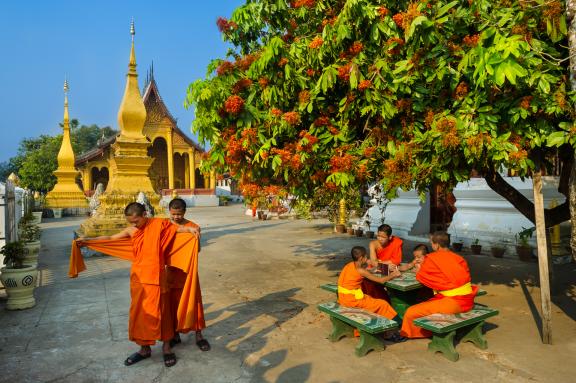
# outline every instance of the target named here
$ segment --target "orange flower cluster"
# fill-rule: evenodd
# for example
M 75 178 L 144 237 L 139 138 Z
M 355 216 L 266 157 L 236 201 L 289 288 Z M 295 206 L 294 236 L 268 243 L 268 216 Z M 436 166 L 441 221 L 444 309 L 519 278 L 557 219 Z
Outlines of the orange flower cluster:
M 558 19 L 559 17 L 563 12 L 563 8 L 562 4 L 558 1 L 553 1 L 547 3 L 544 9 L 543 14 L 545 17 L 554 20 Z
M 411 109 L 412 101 L 413 100 L 407 99 L 400 99 L 395 102 L 395 104 L 396 108 L 400 111 L 404 110 L 408 110 L 407 111 Z
M 300 136 L 302 139 L 295 148 L 299 151 L 309 152 L 312 150 L 312 146 L 318 142 L 318 138 L 315 136 L 311 134 L 306 131 L 300 131 Z M 306 142 L 303 141 L 305 140 Z
M 466 139 L 466 143 L 470 150 L 474 153 L 479 153 L 485 143 L 490 145 L 491 139 L 490 135 L 489 135 L 485 133 L 481 133 L 473 136 L 471 136 Z
M 281 58 L 278 63 L 278 66 L 282 67 L 286 65 L 288 63 L 288 59 L 286 58 Z
M 235 95 L 231 95 L 225 102 L 225 111 L 230 114 L 237 114 L 241 112 L 243 108 L 244 104 L 244 100 L 239 96 Z
M 310 68 L 309 67 L 306 71 L 307 76 L 311 77 L 315 75 L 316 72 L 312 69 Z
M 338 68 L 338 76 L 341 80 L 345 81 L 349 81 L 350 76 L 351 64 L 348 63 Z
M 258 80 L 259 85 L 263 88 L 266 88 L 268 86 L 269 82 L 268 78 L 264 77 L 263 77 Z
M 459 83 L 454 92 L 453 98 L 457 100 L 461 100 L 462 99 L 467 95 L 469 91 L 467 83 L 463 81 Z
M 234 65 L 231 62 L 227 61 L 223 61 L 218 67 L 216 70 L 218 76 L 220 76 L 230 72 L 234 69 Z
M 302 90 L 298 95 L 299 103 L 301 104 L 305 104 L 309 102 L 310 100 L 310 92 L 307 90 Z
M 310 42 L 309 47 L 309 48 L 314 49 L 318 48 L 323 45 L 323 41 L 322 37 L 318 36 L 317 36 Z
M 360 164 L 356 170 L 355 175 L 357 179 L 362 180 L 366 180 L 368 177 L 368 170 L 366 164 Z
M 235 62 L 235 65 L 240 69 L 245 71 L 249 69 L 253 62 L 257 60 L 258 56 L 254 54 L 249 54 L 239 59 Z
M 526 96 L 524 97 L 523 97 L 520 103 L 520 108 L 525 109 L 527 109 L 526 110 L 530 108 L 532 99 L 533 99 L 533 96 Z
M 292 19 L 289 20 L 290 29 L 295 30 L 298 26 L 298 24 L 296 20 L 292 18 Z
M 457 132 L 455 129 L 450 131 L 443 135 L 442 140 L 442 146 L 448 149 L 450 149 L 455 148 L 459 146 L 461 141 L 459 137 L 458 136 Z
M 363 156 L 367 158 L 372 158 L 372 157 L 376 151 L 377 148 L 375 147 L 366 147 L 363 152 Z
M 439 132 L 446 133 L 456 129 L 456 123 L 454 120 L 444 117 L 437 121 L 436 128 Z
M 383 18 L 389 14 L 391 12 L 385 7 L 379 7 L 378 10 L 378 14 Z
M 314 125 L 318 127 L 321 126 L 326 126 L 330 124 L 330 120 L 328 117 L 324 116 L 320 117 L 319 117 L 314 121 Z
M 528 156 L 528 154 L 526 150 L 524 149 L 519 149 L 518 151 L 509 153 L 509 160 L 514 163 L 518 163 L 523 160 L 525 160 Z
M 463 44 L 469 47 L 473 47 L 477 46 L 480 40 L 480 35 L 478 34 L 474 34 L 476 35 L 468 35 L 463 38 Z
M 219 16 L 216 22 L 218 29 L 223 33 L 227 33 L 237 28 L 238 26 L 235 22 L 231 21 L 229 21 L 225 18 Z
M 331 170 L 333 173 L 338 172 L 347 172 L 351 170 L 355 159 L 355 157 L 349 154 L 344 154 L 338 155 L 333 156 L 330 160 Z
M 282 189 L 280 186 L 276 185 L 270 185 L 263 188 L 263 190 L 264 194 L 268 196 L 274 196 L 282 193 Z
M 411 3 L 408 7 L 407 11 L 403 13 L 398 13 L 392 17 L 394 21 L 398 27 L 404 29 L 402 30 L 407 30 L 411 25 L 414 19 L 421 15 L 421 13 L 418 9 L 418 3 Z
M 293 8 L 307 7 L 310 8 L 314 6 L 315 4 L 315 0 L 296 0 L 290 3 Z
M 435 115 L 433 111 L 432 110 L 428 110 L 425 118 L 424 125 L 429 129 L 434 121 Z
M 243 195 L 248 198 L 252 199 L 256 198 L 260 195 L 262 191 L 260 186 L 256 184 L 252 183 L 249 183 L 245 184 L 240 184 L 239 187 Z
M 339 191 L 338 190 L 338 188 L 336 184 L 332 182 L 327 182 L 325 185 L 327 190 L 333 192 Z
M 391 45 L 395 43 L 399 45 L 399 46 L 403 46 L 405 43 L 405 41 L 403 39 L 395 37 L 388 39 L 386 44 Z
M 293 112 L 287 112 L 283 114 L 282 118 L 289 124 L 293 126 L 299 124 L 300 122 L 300 116 L 298 112 L 291 111 Z
M 271 110 L 271 114 L 276 117 L 280 117 L 283 113 L 280 109 L 276 108 L 272 108 Z
M 243 90 L 250 87 L 252 85 L 252 81 L 249 79 L 245 78 L 240 80 L 235 83 L 232 89 L 232 93 L 234 94 L 238 94 L 239 93 Z
M 329 128 L 328 129 L 331 134 L 335 136 L 340 134 L 340 131 L 335 127 L 331 125 L 327 127 Z
M 398 27 L 402 28 L 404 19 L 404 15 L 403 13 L 399 13 L 394 15 L 393 14 L 392 18 L 395 23 Z
M 322 27 L 324 27 L 329 24 L 332 25 L 334 25 L 337 19 L 337 17 L 333 17 L 328 19 L 323 19 L 322 22 Z
M 226 144 L 226 158 L 225 160 L 227 164 L 236 164 L 243 158 L 244 154 L 244 150 L 241 141 L 234 136 L 229 138 Z
M 257 136 L 258 134 L 256 128 L 252 127 L 253 128 L 248 128 L 243 130 L 241 134 L 242 138 L 243 138 L 246 145 L 250 145 L 254 144 L 258 142 L 258 138 Z
M 355 56 L 360 53 L 363 49 L 364 48 L 363 44 L 359 41 L 355 41 L 349 49 L 348 51 L 350 55 Z
M 361 91 L 363 91 L 370 88 L 372 86 L 372 82 L 369 80 L 363 80 L 359 82 L 358 89 Z
M 324 171 L 320 170 L 316 172 L 310 177 L 313 182 L 316 182 L 325 181 L 325 180 L 328 175 L 328 173 Z

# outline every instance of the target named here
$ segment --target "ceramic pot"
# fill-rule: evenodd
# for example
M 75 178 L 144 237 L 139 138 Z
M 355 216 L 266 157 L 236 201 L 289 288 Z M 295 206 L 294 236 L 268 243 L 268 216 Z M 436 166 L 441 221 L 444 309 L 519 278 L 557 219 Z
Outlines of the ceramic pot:
M 0 279 L 5 287 L 8 297 L 6 304 L 6 309 L 10 310 L 27 309 L 35 306 L 36 302 L 33 293 L 36 284 L 38 272 L 36 266 L 25 265 L 23 268 L 17 269 L 7 268 L 5 267 L 0 270 Z
M 516 251 L 518 256 L 521 261 L 527 262 L 531 262 L 532 258 L 532 248 L 529 246 L 525 246 L 517 245 L 516 247 Z
M 346 231 L 346 229 L 345 225 L 341 224 L 337 224 L 335 228 L 337 233 L 345 233 Z
M 479 255 L 481 254 L 482 245 L 472 245 L 470 246 L 472 254 Z
M 463 248 L 463 243 L 461 242 L 457 242 L 452 244 L 452 249 L 457 252 L 461 252 Z
M 506 250 L 506 248 L 502 247 L 491 247 L 491 253 L 493 257 L 498 258 L 503 258 L 503 256 Z

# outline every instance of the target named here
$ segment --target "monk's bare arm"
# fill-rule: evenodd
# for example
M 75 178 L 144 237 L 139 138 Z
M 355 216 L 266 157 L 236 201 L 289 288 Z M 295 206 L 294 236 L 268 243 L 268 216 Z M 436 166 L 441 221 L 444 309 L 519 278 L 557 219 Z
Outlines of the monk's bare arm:
M 400 276 L 400 271 L 396 270 L 387 276 L 385 276 L 379 277 L 371 273 L 365 269 L 359 268 L 357 268 L 358 273 L 363 277 L 378 283 L 385 283 L 391 280 Z
M 85 241 L 92 240 L 112 240 L 126 238 L 131 236 L 131 231 L 132 233 L 133 228 L 129 227 L 131 228 L 127 228 L 120 232 L 109 236 L 100 236 L 91 238 L 83 237 L 82 237 L 75 241 L 81 246 L 85 246 Z
M 402 272 L 408 271 L 409 270 L 415 267 L 417 263 L 417 261 L 415 258 L 413 261 L 407 264 L 402 264 L 398 266 L 398 270 Z
M 378 263 L 378 261 L 376 253 L 377 244 L 377 240 L 374 240 L 369 243 L 369 252 L 370 258 L 369 260 L 372 265 L 372 266 L 376 266 Z
M 198 238 L 199 238 L 200 234 L 200 230 L 197 228 L 191 227 L 179 226 L 177 230 L 177 233 L 190 233 L 194 235 Z

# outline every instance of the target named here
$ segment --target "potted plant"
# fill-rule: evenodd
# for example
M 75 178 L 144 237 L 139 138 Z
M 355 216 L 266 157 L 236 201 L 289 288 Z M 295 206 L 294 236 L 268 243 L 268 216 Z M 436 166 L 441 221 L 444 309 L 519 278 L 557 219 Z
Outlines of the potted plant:
M 505 245 L 499 242 L 494 244 L 493 244 L 490 249 L 492 256 L 496 258 L 503 258 L 504 252 L 505 254 L 506 249 Z
M 481 253 L 482 246 L 479 243 L 479 239 L 477 238 L 475 238 L 472 243 L 470 247 L 471 247 L 471 252 L 476 255 L 480 255 Z
M 375 232 L 371 231 L 371 226 L 370 215 L 368 214 L 366 214 L 366 218 L 365 223 L 367 229 L 365 232 L 365 236 L 368 238 L 374 238 L 374 233 Z
M 358 237 L 362 237 L 363 235 L 363 229 L 361 227 L 357 227 L 354 231 L 355 235 Z
M 41 232 L 39 226 L 33 223 L 28 219 L 22 219 L 19 224 L 19 239 L 23 242 L 25 251 L 25 255 L 23 261 L 24 264 L 32 265 L 36 266 L 37 265 L 40 248 L 40 240 Z
M 516 252 L 520 260 L 526 262 L 530 262 L 532 258 L 532 248 L 529 243 L 529 240 L 532 236 L 534 228 L 529 228 L 527 229 L 523 227 L 523 230 L 519 232 L 515 235 L 516 241 Z
M 452 245 L 452 249 L 457 252 L 461 252 L 463 248 L 463 244 L 464 245 L 461 239 L 457 238 L 455 238 L 455 241 L 450 245 Z
M 4 263 L 6 266 L 1 269 L 0 280 L 5 287 L 8 297 L 6 308 L 9 310 L 24 309 L 34 307 L 36 302 L 33 293 L 36 284 L 37 276 L 37 266 L 24 264 L 25 249 L 22 241 L 15 241 L 6 244 L 0 251 L 4 258 Z
M 219 198 L 219 202 L 220 206 L 227 206 L 230 200 L 229 196 L 221 195 L 217 198 Z
M 354 228 L 353 228 L 351 223 L 349 223 L 347 227 L 347 233 L 350 235 L 354 235 Z

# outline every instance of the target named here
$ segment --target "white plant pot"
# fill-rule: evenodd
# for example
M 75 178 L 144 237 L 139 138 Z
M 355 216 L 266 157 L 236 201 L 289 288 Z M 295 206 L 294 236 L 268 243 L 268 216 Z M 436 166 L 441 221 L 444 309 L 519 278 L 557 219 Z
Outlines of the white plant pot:
M 51 210 L 53 210 L 54 218 L 62 218 L 62 214 L 63 210 L 62 208 L 55 208 Z
M 32 241 L 30 242 L 25 242 L 24 245 L 26 253 L 24 257 L 23 258 L 23 264 L 27 265 L 36 266 L 37 266 L 40 249 L 41 245 L 40 241 Z
M 41 222 L 42 217 L 42 213 L 41 211 L 39 212 L 32 212 L 32 213 L 34 217 L 35 218 L 33 223 L 36 224 L 40 224 Z
M 10 310 L 27 309 L 35 306 L 36 302 L 33 293 L 36 285 L 38 273 L 36 266 L 26 266 L 20 269 L 14 269 L 3 267 L 0 271 L 1 272 L 0 279 L 6 290 L 8 297 L 6 308 Z

